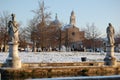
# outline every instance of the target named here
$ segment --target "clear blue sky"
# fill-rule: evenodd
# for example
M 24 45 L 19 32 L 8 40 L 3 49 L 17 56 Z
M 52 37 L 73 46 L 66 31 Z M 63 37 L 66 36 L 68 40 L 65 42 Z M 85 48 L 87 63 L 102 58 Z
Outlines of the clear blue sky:
M 58 16 L 58 17 L 60 21 L 66 24 L 67 23 L 69 23 L 70 14 L 73 9 L 76 15 L 76 24 L 81 30 L 81 28 L 86 26 L 87 23 L 91 24 L 94 23 L 97 28 L 104 33 L 105 33 L 107 27 L 109 22 L 111 22 L 113 25 L 116 31 L 120 28 L 120 0 L 44 0 L 46 6 L 51 7 L 47 10 L 52 12 L 52 20 L 54 20 L 54 17 L 57 12 Z M 18 22 L 22 22 L 22 26 L 27 26 L 28 21 L 34 16 L 34 13 L 31 12 L 31 10 L 34 10 L 38 8 L 38 1 L 42 1 L 40 0 L 0 0 L 0 12 L 4 11 L 8 11 L 16 14 L 16 17 Z

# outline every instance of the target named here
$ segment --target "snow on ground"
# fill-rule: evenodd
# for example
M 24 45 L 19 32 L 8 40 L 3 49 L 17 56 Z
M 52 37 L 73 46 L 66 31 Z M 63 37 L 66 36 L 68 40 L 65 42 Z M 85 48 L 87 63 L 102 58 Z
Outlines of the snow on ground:
M 106 54 L 104 53 L 100 53 L 86 52 L 34 52 L 36 53 L 32 52 L 19 52 L 19 56 L 20 56 L 22 62 L 25 63 L 58 63 L 73 62 L 81 62 L 81 57 L 86 57 L 87 59 L 87 61 L 103 61 L 103 58 L 104 60 Z M 0 63 L 6 62 L 5 61 L 8 56 L 8 53 L 2 53 L 1 51 L 0 56 Z M 115 55 L 118 61 L 120 61 L 120 53 L 115 53 Z

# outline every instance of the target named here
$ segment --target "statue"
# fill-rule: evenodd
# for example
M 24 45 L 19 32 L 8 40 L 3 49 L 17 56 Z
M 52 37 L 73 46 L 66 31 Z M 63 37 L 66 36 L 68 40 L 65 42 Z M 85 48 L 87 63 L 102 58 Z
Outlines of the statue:
M 114 36 L 115 32 L 113 27 L 111 23 L 109 23 L 109 26 L 107 28 L 106 32 L 107 32 L 108 44 L 109 46 L 113 46 L 115 42 L 114 40 Z
M 19 39 L 18 38 L 18 26 L 16 21 L 15 20 L 15 14 L 10 15 L 12 16 L 12 21 L 9 21 L 8 26 L 8 30 L 9 38 L 10 42 L 16 42 L 17 43 Z
M 12 16 L 12 17 L 8 24 L 8 28 L 9 40 L 8 44 L 9 46 L 9 54 L 7 59 L 6 57 L 5 65 L 6 67 L 17 68 L 21 68 L 22 66 L 21 65 L 21 61 L 19 57 L 18 51 L 18 47 L 19 43 L 18 44 L 19 39 L 18 32 L 18 25 L 16 21 L 15 20 L 15 14 L 10 15 Z
M 115 42 L 114 37 L 115 31 L 111 23 L 109 23 L 109 25 L 106 30 L 107 34 L 108 42 L 107 41 L 106 52 L 106 57 L 104 58 L 105 64 L 105 65 L 112 66 L 117 66 L 117 60 L 114 53 L 114 44 Z

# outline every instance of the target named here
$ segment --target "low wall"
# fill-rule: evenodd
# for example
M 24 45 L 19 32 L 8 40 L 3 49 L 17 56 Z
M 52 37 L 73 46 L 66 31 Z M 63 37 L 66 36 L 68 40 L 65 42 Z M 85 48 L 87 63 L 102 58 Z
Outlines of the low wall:
M 120 66 L 114 67 L 108 66 L 104 66 L 104 64 L 103 66 L 104 62 L 77 62 L 79 63 L 75 62 L 77 63 L 24 63 L 22 64 L 22 68 L 18 69 L 10 68 L 0 68 L 0 72 L 2 77 L 3 78 L 7 80 L 7 79 L 9 80 L 9 78 L 13 78 L 11 79 L 15 78 L 15 79 L 20 77 L 21 79 L 21 77 L 25 79 L 26 78 L 30 77 L 33 78 L 31 77 L 42 78 L 58 77 L 71 76 L 92 76 L 107 75 L 111 75 L 120 74 Z M 118 64 L 120 64 L 119 61 Z
M 100 66 L 104 65 L 104 62 L 76 62 L 72 63 L 23 63 L 22 66 L 23 68 L 32 67 L 46 67 L 50 66 L 54 67 L 67 66 Z
M 44 67 L 51 66 L 55 67 L 62 66 L 100 66 L 104 65 L 104 62 L 78 62 L 70 63 L 72 62 L 68 63 L 22 63 L 22 68 L 33 67 Z M 4 66 L 3 65 L 3 63 L 0 63 L 0 67 Z
M 45 78 L 58 77 L 73 76 L 91 76 L 106 75 L 111 75 L 120 74 L 120 67 L 104 67 L 106 66 L 102 67 L 98 67 L 90 66 L 92 67 L 88 66 L 90 67 L 85 66 L 87 67 L 83 66 L 85 67 L 79 66 L 71 66 L 73 67 L 69 66 L 70 67 L 66 66 L 68 67 L 48 67 L 32 68 L 25 68 L 17 69 L 5 68 L 1 68 L 0 70 L 2 78 L 17 78 L 15 77 L 19 78 L 17 77 L 27 78 L 29 77 L 34 78 L 32 77 L 36 78 L 34 77 L 39 78 Z
M 66 66 L 103 66 L 104 64 L 104 62 L 78 62 L 70 63 L 72 62 L 68 63 L 22 63 L 22 68 L 35 67 L 46 67 L 51 66 L 55 67 Z M 0 67 L 4 66 L 3 65 L 3 63 L 0 63 Z M 117 62 L 117 65 L 120 66 L 120 62 Z

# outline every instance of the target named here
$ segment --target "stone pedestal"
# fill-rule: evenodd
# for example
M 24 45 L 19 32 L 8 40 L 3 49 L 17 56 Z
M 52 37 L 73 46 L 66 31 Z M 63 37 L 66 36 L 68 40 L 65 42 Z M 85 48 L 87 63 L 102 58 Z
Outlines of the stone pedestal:
M 114 55 L 114 46 L 107 46 L 106 49 L 106 56 L 104 60 L 105 61 L 105 65 L 112 66 L 116 66 L 117 65 L 117 61 Z
M 6 67 L 17 68 L 21 68 L 21 61 L 18 54 L 18 43 L 9 42 L 8 45 L 9 43 L 9 54 L 7 59 L 6 60 Z

